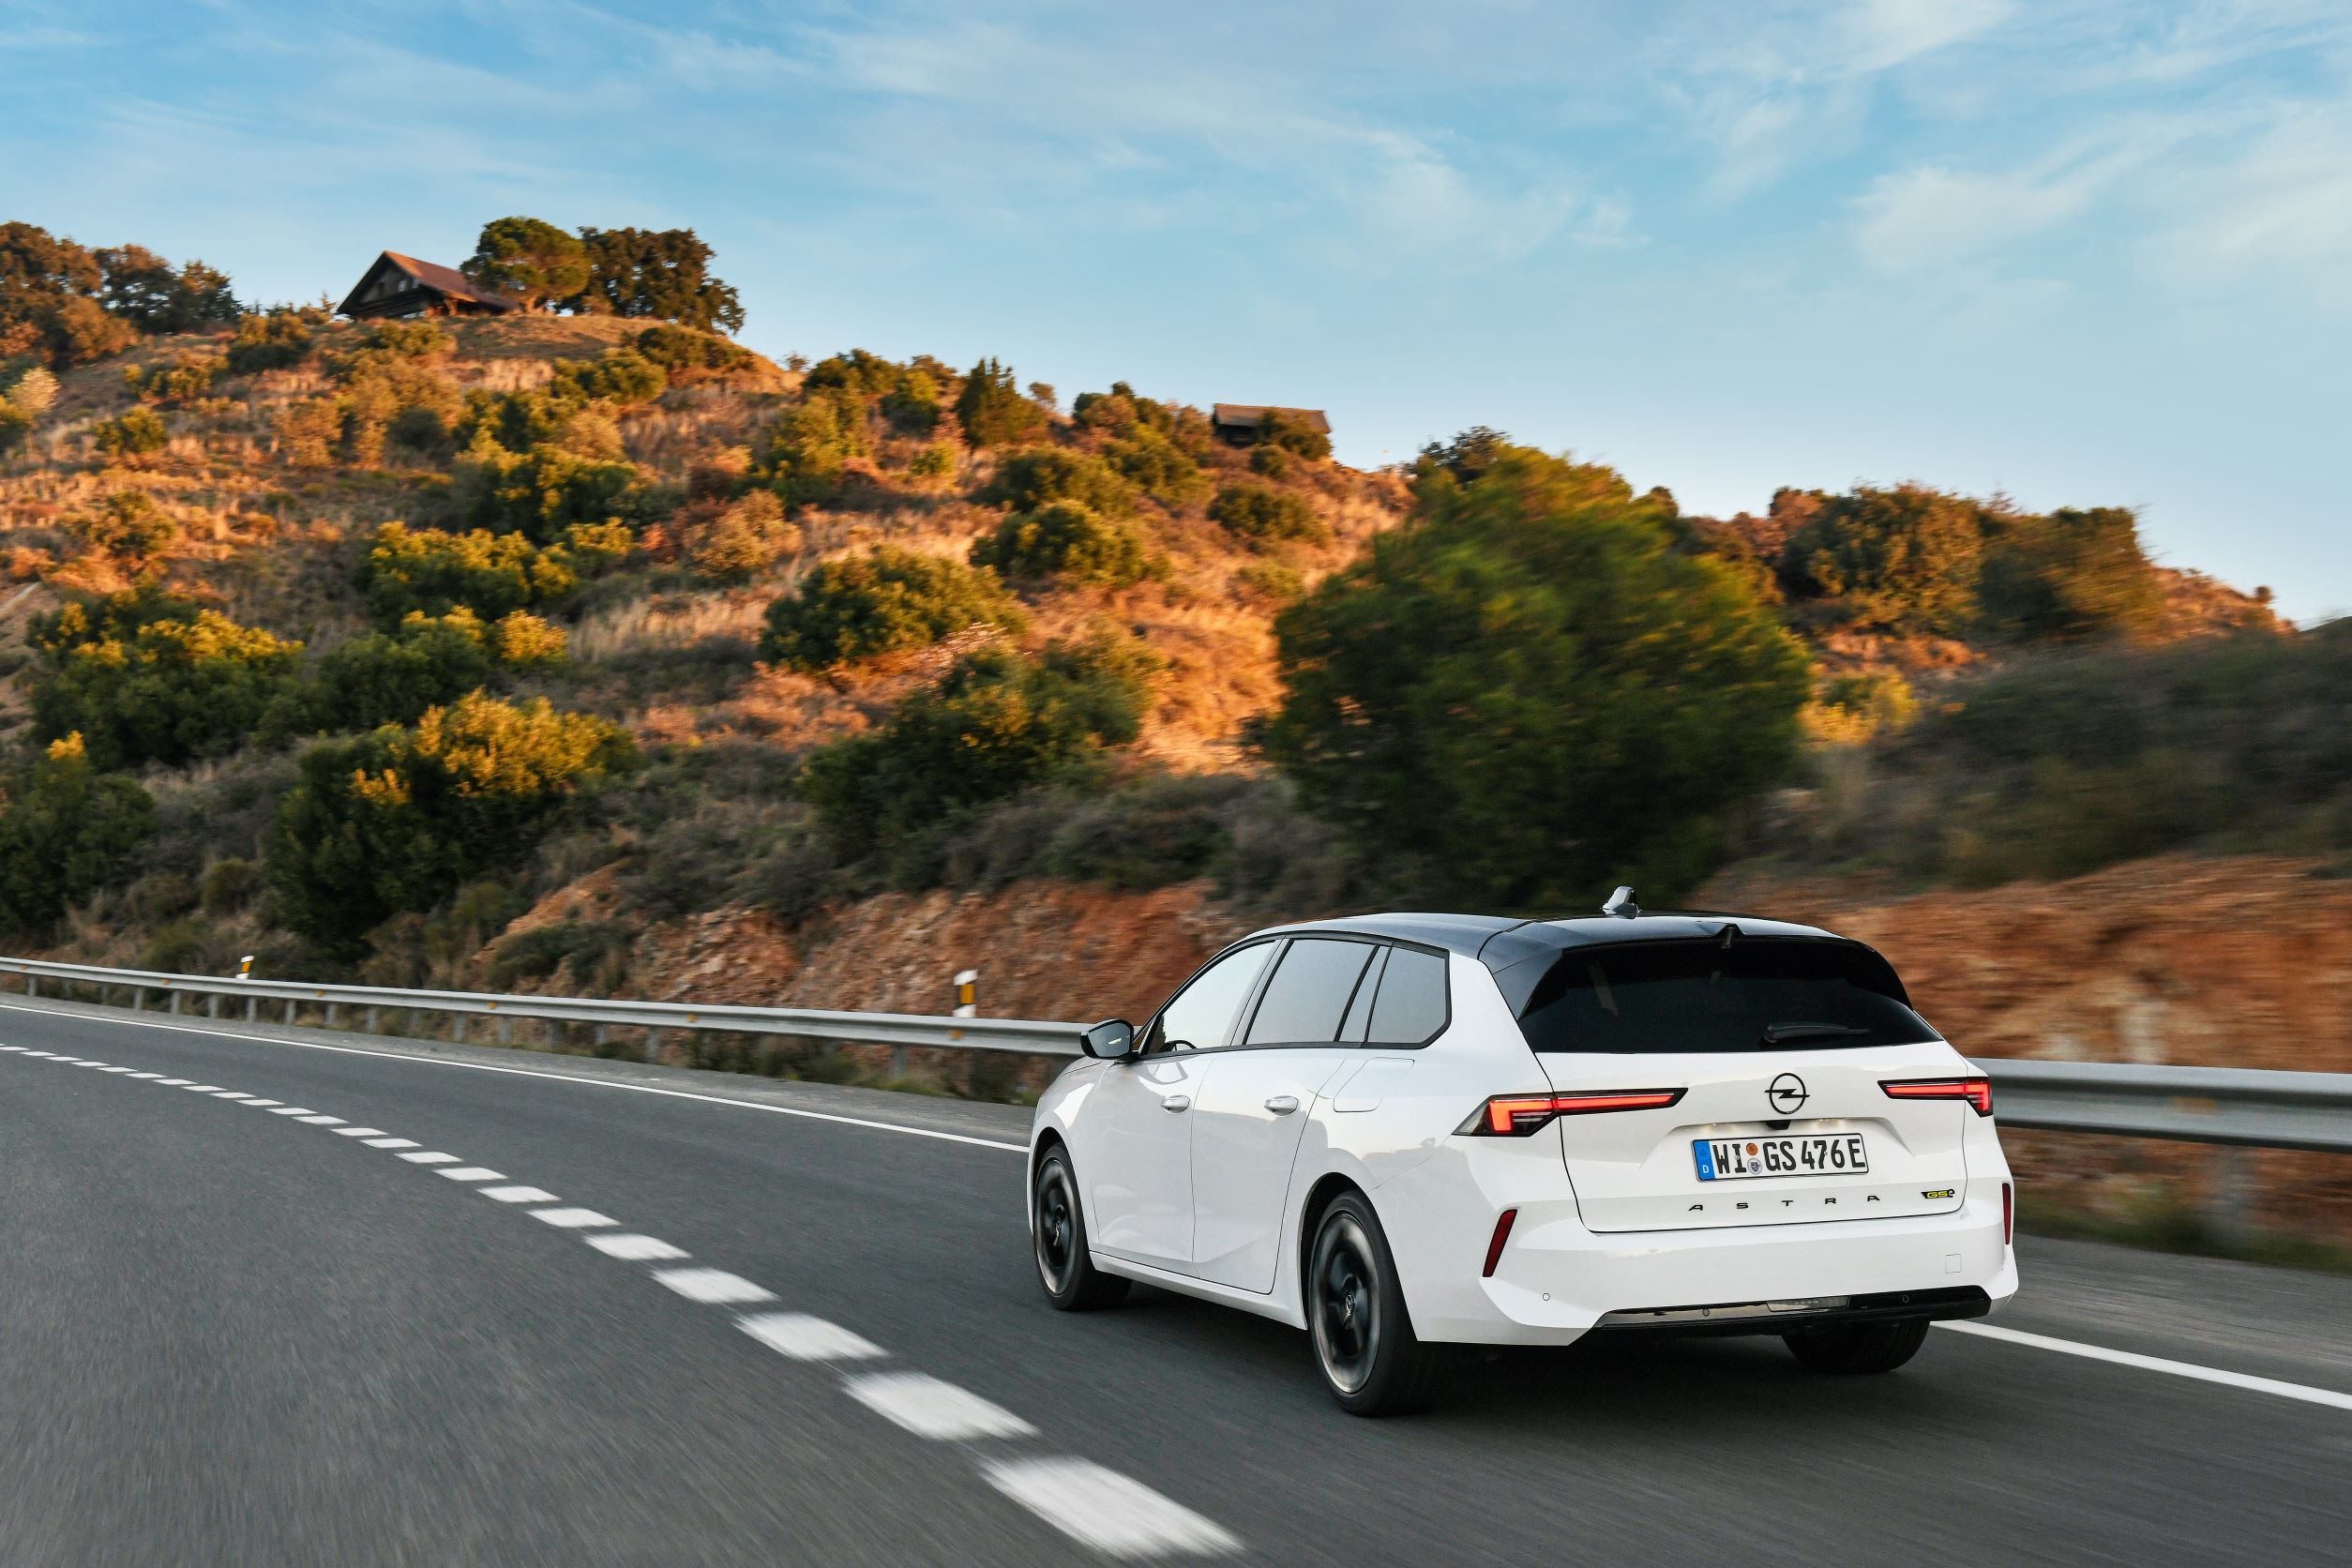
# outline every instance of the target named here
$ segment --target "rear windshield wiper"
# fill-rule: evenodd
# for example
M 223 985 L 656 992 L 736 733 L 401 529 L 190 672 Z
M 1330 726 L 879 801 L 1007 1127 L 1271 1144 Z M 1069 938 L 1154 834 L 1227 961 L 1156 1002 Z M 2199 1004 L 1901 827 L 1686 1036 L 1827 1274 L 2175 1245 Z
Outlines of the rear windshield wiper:
M 1874 1032 L 1867 1028 L 1827 1022 L 1794 1021 L 1770 1024 L 1761 1032 L 1764 1044 L 1778 1044 L 1801 1040 L 1869 1034 Z

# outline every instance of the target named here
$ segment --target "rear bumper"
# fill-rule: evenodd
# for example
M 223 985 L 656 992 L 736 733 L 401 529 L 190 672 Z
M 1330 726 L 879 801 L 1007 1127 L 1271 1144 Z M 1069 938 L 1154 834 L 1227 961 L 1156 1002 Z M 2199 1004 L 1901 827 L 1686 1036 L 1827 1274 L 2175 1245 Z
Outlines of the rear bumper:
M 1726 1303 L 1609 1313 L 1589 1332 L 1595 1335 L 1669 1336 L 1713 1336 L 1745 1334 L 1779 1334 L 1806 1329 L 1908 1319 L 1941 1320 L 1984 1317 L 1992 1311 L 1992 1299 L 1980 1286 L 1891 1292 L 1831 1298 L 1808 1303 L 1784 1302 Z
M 1566 1344 L 1593 1330 L 1777 1333 L 1846 1317 L 1981 1316 L 2003 1306 L 2018 1287 L 2013 1251 L 2004 1241 L 1999 1181 L 1971 1181 L 1961 1208 L 1937 1215 L 1675 1231 L 1595 1233 L 1583 1227 L 1573 1197 L 1523 1204 L 1493 1277 L 1479 1278 L 1478 1265 L 1416 1268 L 1400 1258 L 1410 1307 L 1420 1337 L 1437 1341 L 1510 1344 Z M 1695 1328 L 1681 1311 L 1818 1300 L 1846 1297 L 1843 1305 L 1745 1319 L 1729 1328 Z M 1633 1314 L 1675 1313 L 1650 1329 L 1635 1328 Z M 1392 1201 L 1408 1199 L 1396 1183 L 1380 1194 Z

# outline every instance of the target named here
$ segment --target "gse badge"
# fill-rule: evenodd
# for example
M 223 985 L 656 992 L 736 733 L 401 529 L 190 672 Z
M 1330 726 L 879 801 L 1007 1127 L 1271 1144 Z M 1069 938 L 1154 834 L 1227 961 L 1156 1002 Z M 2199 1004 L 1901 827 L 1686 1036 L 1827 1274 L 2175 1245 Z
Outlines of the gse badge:
M 1948 1199 L 1955 1197 L 1955 1189 L 1945 1188 L 1943 1189 L 1922 1190 L 1922 1198 L 1926 1199 Z

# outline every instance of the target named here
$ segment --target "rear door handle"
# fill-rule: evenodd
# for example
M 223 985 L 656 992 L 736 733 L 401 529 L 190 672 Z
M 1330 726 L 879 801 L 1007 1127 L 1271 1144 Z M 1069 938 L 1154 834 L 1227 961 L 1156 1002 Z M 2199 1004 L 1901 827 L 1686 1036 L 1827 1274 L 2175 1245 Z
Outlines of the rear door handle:
M 1174 1113 L 1184 1112 L 1189 1108 L 1192 1102 L 1190 1096 L 1183 1094 L 1167 1096 L 1162 1102 L 1162 1109 Z
M 1268 1098 L 1264 1103 L 1266 1108 L 1277 1115 L 1287 1115 L 1296 1111 L 1299 1108 L 1300 1102 L 1296 1096 L 1285 1094 Z

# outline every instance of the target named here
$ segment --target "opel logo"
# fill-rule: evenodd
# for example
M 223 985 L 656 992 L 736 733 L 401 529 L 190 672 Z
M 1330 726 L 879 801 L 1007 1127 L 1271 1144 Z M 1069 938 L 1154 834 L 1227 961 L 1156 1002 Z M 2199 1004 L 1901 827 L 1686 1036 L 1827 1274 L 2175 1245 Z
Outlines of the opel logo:
M 1767 1097 L 1773 1109 L 1785 1116 L 1793 1115 L 1807 1102 L 1809 1095 L 1802 1079 L 1792 1073 L 1783 1073 L 1772 1081 L 1767 1092 Z

